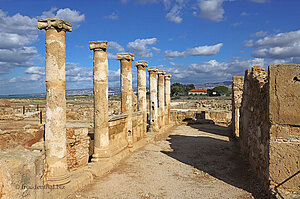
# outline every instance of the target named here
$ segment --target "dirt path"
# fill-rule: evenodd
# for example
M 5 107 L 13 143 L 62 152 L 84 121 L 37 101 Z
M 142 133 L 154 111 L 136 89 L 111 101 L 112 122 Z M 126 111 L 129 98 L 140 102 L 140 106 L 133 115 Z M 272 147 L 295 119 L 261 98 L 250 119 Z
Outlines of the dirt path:
M 201 124 L 203 125 L 179 126 L 173 129 L 169 137 L 165 140 L 157 141 L 148 145 L 143 149 L 133 154 L 130 158 L 126 160 L 116 169 L 106 176 L 98 179 L 91 185 L 80 191 L 70 196 L 69 198 L 174 198 L 178 198 L 229 199 L 265 198 L 260 192 L 260 186 L 256 182 L 255 178 L 252 176 L 247 164 L 241 159 L 241 155 L 233 142 L 229 141 L 227 134 L 227 128 L 209 124 Z

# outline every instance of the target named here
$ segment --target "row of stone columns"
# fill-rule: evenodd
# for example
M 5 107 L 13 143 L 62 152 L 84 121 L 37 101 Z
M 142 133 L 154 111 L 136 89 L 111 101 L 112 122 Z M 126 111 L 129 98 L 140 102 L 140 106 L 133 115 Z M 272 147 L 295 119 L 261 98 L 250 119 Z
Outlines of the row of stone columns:
M 150 116 L 150 131 L 157 131 L 165 125 L 170 123 L 170 117 L 169 119 L 170 113 L 170 82 L 171 74 L 163 70 L 158 70 L 158 68 L 156 67 L 150 67 L 148 68 L 149 76 L 149 82 L 150 98 L 149 102 L 150 112 L 149 110 Z M 165 114 L 165 111 L 167 111 L 167 114 Z M 164 116 L 167 115 L 167 118 Z M 158 81 L 158 86 L 157 84 Z
M 38 29 L 46 29 L 45 44 L 46 52 L 45 56 L 46 80 L 46 110 L 45 133 L 46 166 L 45 177 L 46 183 L 52 185 L 67 184 L 70 180 L 67 163 L 66 124 L 66 108 L 65 85 L 65 59 L 66 55 L 65 38 L 65 32 L 72 32 L 72 24 L 60 19 L 51 18 L 38 20 Z M 92 157 L 92 162 L 102 162 L 109 161 L 111 154 L 109 143 L 108 90 L 108 78 L 107 41 L 95 41 L 89 43 L 90 50 L 94 51 L 93 60 L 93 80 L 94 102 L 94 153 Z M 156 131 L 160 128 L 169 123 L 170 107 L 170 74 L 166 74 L 165 71 L 160 71 L 155 67 L 149 67 L 150 105 L 150 129 Z M 133 143 L 132 126 L 132 96 L 133 92 L 132 85 L 132 79 L 131 62 L 134 61 L 134 55 L 130 53 L 121 53 L 116 56 L 120 63 L 121 73 L 120 77 L 121 85 L 121 113 L 127 115 L 125 125 L 128 147 L 132 147 Z M 135 66 L 137 67 L 138 81 L 138 111 L 142 112 L 144 124 L 143 127 L 144 137 L 146 137 L 147 123 L 146 77 L 146 69 L 149 63 L 145 61 L 136 61 Z M 158 94 L 159 98 L 157 98 L 157 74 L 158 76 Z M 167 118 L 164 117 L 165 109 L 167 110 Z

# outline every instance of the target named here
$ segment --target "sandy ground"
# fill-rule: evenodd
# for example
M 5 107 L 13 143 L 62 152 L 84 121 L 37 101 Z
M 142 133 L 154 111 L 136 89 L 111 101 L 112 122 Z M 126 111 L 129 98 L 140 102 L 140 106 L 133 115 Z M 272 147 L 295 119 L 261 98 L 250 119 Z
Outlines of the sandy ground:
M 266 198 L 261 191 L 260 187 L 253 175 L 246 162 L 242 160 L 240 153 L 234 142 L 229 140 L 227 128 L 215 125 L 207 124 L 200 124 L 202 125 L 178 126 L 174 128 L 166 139 L 156 141 L 148 145 L 135 153 L 129 158 L 121 163 L 119 167 L 107 175 L 97 179 L 94 183 L 71 195 L 67 198 L 140 198 L 144 199 L 149 198 L 178 198 L 231 199 Z

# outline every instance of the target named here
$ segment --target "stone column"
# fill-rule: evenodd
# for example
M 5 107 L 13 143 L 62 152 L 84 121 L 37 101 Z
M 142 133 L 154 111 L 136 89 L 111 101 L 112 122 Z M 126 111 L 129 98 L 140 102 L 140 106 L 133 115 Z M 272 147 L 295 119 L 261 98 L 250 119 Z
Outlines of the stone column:
M 65 36 L 66 32 L 72 32 L 72 24 L 64 20 L 48 18 L 50 19 L 39 19 L 37 25 L 40 30 L 45 29 L 46 30 L 45 41 L 46 54 L 45 55 L 45 69 L 46 91 L 46 109 L 45 132 L 46 167 L 45 176 L 46 183 L 50 185 L 56 185 L 68 183 L 70 181 L 67 163 L 66 127 L 66 109 L 65 86 L 65 59 L 66 55 Z
M 150 105 L 149 103 L 150 112 L 149 110 L 150 116 L 150 131 L 158 131 L 158 121 L 157 98 L 157 74 L 158 70 L 157 67 L 148 67 L 149 76 L 149 80 L 150 98 Z
M 170 124 L 170 104 L 171 100 L 170 96 L 171 92 L 171 84 L 170 80 L 172 75 L 169 73 L 168 72 L 165 76 L 165 102 L 167 115 L 165 119 L 165 123 L 166 125 Z
M 239 124 L 240 110 L 242 99 L 243 90 L 244 82 L 244 77 L 242 76 L 233 76 L 232 89 L 232 131 L 233 129 L 234 136 L 239 137 Z
M 164 126 L 165 122 L 164 122 L 165 98 L 165 84 L 164 82 L 166 71 L 162 70 L 159 70 L 158 73 L 158 104 L 159 120 L 158 119 L 159 128 L 165 127 Z
M 136 60 L 135 65 L 137 68 L 137 74 L 138 82 L 137 80 L 138 87 L 137 85 L 138 91 L 138 111 L 141 111 L 143 115 L 143 133 L 144 137 L 147 137 L 147 110 L 146 91 L 146 69 L 148 66 L 148 62 L 146 61 L 137 61 Z
M 128 147 L 132 147 L 133 146 L 132 127 L 132 77 L 131 62 L 134 61 L 134 55 L 130 53 L 120 53 L 118 54 L 117 55 L 117 59 L 120 60 L 121 73 L 120 77 L 121 83 L 121 110 L 122 114 L 126 114 L 128 115 L 126 121 L 126 133 L 128 145 Z
M 93 65 L 93 76 L 94 98 L 94 130 L 95 128 L 94 135 L 94 152 L 92 162 L 102 162 L 109 161 L 110 156 L 109 147 L 109 129 L 108 131 L 109 126 L 108 119 L 109 121 L 108 112 L 108 62 L 106 48 L 107 50 L 107 41 L 95 41 L 93 42 L 89 42 L 90 46 L 90 50 L 94 50 Z

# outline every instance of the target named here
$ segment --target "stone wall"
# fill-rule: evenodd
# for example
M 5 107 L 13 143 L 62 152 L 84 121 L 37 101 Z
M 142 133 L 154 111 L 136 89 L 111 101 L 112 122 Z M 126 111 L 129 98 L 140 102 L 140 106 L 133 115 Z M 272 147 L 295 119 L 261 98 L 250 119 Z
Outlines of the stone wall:
M 139 112 L 134 112 L 132 116 L 132 128 L 133 138 L 133 142 L 136 142 L 142 139 L 144 134 L 143 129 L 143 117 L 142 112 L 138 111 Z
M 253 67 L 245 72 L 244 90 L 242 98 L 240 121 L 240 145 L 243 152 L 249 160 L 252 167 L 261 181 L 265 189 L 281 194 L 294 191 L 300 194 L 299 189 L 300 180 L 299 171 L 300 167 L 299 163 L 300 131 L 300 76 L 300 65 L 270 65 L 267 73 L 262 67 Z
M 88 128 L 78 128 L 72 127 L 74 128 L 67 128 L 66 134 L 67 136 L 67 162 L 69 170 L 73 170 L 87 165 L 88 164 L 89 156 L 89 146 L 90 138 L 88 135 Z
M 36 150 L 32 151 L 17 150 L 13 150 L 8 152 L 4 152 L 0 151 L 0 198 L 4 199 L 17 198 L 23 198 L 27 199 L 36 198 L 43 198 L 43 192 L 45 188 L 43 187 L 44 155 L 40 151 Z
M 240 109 L 242 98 L 244 81 L 244 77 L 242 76 L 233 76 L 232 87 L 232 123 L 231 125 L 233 133 L 233 136 L 238 137 L 239 137 L 239 123 Z
M 252 166 L 255 170 L 262 182 L 265 182 L 264 186 L 267 187 L 268 177 L 268 171 L 269 155 L 269 133 L 268 110 L 268 92 L 267 73 L 264 68 L 255 66 L 245 72 L 245 76 L 244 91 L 242 97 L 242 103 L 240 111 L 240 143 L 242 151 L 246 154 Z
M 41 141 L 43 139 L 44 133 L 44 126 L 42 125 L 32 125 L 34 124 L 27 125 L 23 123 L 14 121 L 11 121 L 15 124 L 13 125 L 5 125 L 7 126 L 6 128 L 3 124 L 0 130 L 0 150 L 4 151 L 14 149 L 18 146 L 30 147 L 31 146 L 37 142 Z
M 111 155 L 114 155 L 118 153 L 127 147 L 128 144 L 126 138 L 126 131 L 125 127 L 127 115 L 121 115 L 117 116 L 114 116 L 110 118 L 109 123 L 109 138 Z
M 227 126 L 230 124 L 231 120 L 231 112 L 227 111 L 203 111 L 195 109 L 171 109 L 171 113 L 170 117 L 171 121 L 175 122 L 176 125 L 182 124 L 188 119 L 201 119 L 212 120 L 215 124 L 219 125 L 223 125 Z

